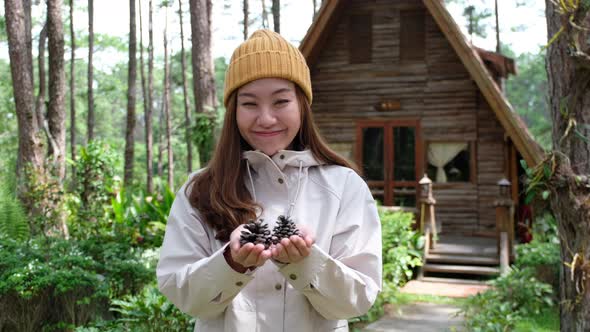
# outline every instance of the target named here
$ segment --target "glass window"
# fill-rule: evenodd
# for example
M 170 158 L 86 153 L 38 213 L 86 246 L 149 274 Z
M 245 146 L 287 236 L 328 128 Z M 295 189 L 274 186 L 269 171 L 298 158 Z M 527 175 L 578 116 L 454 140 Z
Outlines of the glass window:
M 416 187 L 395 187 L 393 189 L 394 199 L 393 206 L 408 207 L 416 207 Z
M 367 180 L 380 181 L 384 180 L 384 150 L 383 146 L 384 142 L 384 128 L 374 127 L 362 129 L 363 155 L 362 161 L 364 174 Z
M 415 166 L 415 127 L 393 127 L 394 154 L 393 177 L 395 181 L 416 181 Z
M 432 142 L 428 144 L 427 154 L 428 158 L 427 174 L 435 183 L 459 182 L 469 182 L 471 178 L 471 158 L 470 143 L 466 142 L 450 142 L 446 143 Z

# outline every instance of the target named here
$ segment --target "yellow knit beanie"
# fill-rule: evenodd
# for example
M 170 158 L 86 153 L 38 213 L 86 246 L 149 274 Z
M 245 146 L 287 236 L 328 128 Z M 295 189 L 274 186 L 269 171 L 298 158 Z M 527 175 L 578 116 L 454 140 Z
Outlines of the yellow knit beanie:
M 310 76 L 310 72 L 304 57 L 300 51 L 288 42 L 279 34 L 267 29 L 262 29 L 256 31 L 234 51 L 227 70 L 225 79 L 224 100 L 226 107 L 230 94 L 243 85 L 255 80 L 263 78 L 281 78 L 289 80 L 298 85 L 304 92 L 310 104 L 312 101 L 312 92 Z

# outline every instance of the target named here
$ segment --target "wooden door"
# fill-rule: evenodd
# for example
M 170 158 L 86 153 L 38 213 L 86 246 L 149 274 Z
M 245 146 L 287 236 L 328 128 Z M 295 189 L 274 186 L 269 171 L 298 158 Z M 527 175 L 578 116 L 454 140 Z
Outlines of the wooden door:
M 356 160 L 361 169 L 374 197 L 385 205 L 390 206 L 416 207 L 419 190 L 418 181 L 423 169 L 422 160 L 423 160 L 422 143 L 419 120 L 373 120 L 369 121 L 358 121 L 357 128 Z

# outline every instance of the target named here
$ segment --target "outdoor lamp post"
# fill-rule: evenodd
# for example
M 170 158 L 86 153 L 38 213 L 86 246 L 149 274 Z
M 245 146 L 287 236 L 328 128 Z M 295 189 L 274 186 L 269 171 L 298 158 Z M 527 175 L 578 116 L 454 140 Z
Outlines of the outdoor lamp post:
M 426 200 L 424 199 L 432 198 L 432 182 L 425 173 L 424 176 L 419 182 L 419 183 L 421 187 L 421 199 Z
M 497 184 L 499 188 L 499 198 L 507 199 L 511 199 L 509 195 L 511 183 L 506 178 L 502 178 Z
M 497 249 L 500 256 L 501 269 L 503 274 L 506 273 L 509 262 L 514 256 L 513 248 L 514 240 L 514 224 L 513 220 L 514 208 L 514 203 L 510 196 L 511 182 L 504 178 L 497 183 L 498 187 L 498 196 L 494 203 L 496 214 L 497 245 Z
M 421 205 L 420 222 L 420 227 L 422 231 L 430 235 L 431 239 L 430 244 L 433 249 L 436 244 L 438 238 L 435 217 L 434 205 L 437 203 L 433 196 L 432 187 L 432 179 L 431 181 L 425 173 L 424 176 L 419 182 L 421 189 L 420 201 Z M 428 228 L 425 224 L 426 221 L 430 221 L 429 222 Z M 427 232 L 427 228 L 430 230 Z

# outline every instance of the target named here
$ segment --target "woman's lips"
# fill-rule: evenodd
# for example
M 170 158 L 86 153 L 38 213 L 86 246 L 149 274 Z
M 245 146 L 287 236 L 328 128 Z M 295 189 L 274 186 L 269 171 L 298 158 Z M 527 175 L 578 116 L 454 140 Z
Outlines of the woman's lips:
M 283 130 L 280 130 L 276 131 L 267 131 L 261 132 L 263 131 L 257 132 L 259 131 L 253 133 L 256 135 L 262 137 L 270 137 L 278 135 L 283 132 Z

